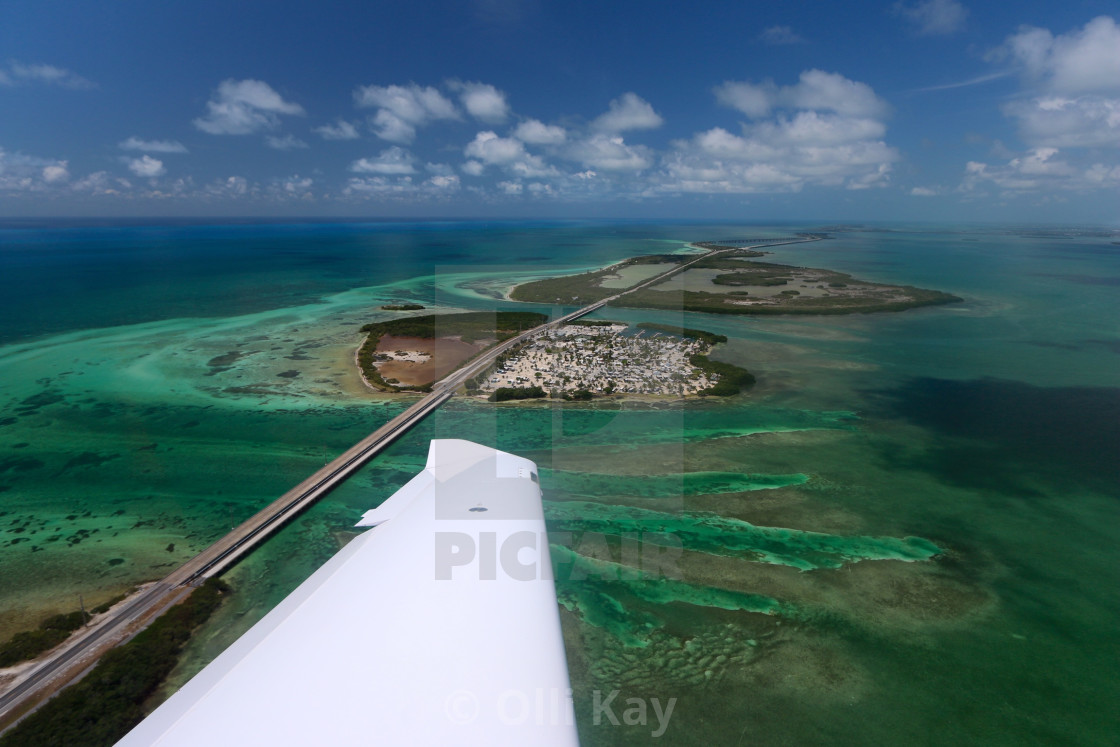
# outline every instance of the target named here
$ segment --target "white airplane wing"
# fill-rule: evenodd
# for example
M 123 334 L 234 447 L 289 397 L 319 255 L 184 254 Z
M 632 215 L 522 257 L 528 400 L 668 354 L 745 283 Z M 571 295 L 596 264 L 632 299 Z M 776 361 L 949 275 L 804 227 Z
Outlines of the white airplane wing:
M 528 460 L 463 440 L 433 440 L 425 469 L 377 508 L 366 513 L 359 525 L 373 527 L 350 543 L 229 648 L 118 743 L 123 746 L 171 745 L 217 747 L 224 745 L 578 745 L 570 689 L 535 464 Z

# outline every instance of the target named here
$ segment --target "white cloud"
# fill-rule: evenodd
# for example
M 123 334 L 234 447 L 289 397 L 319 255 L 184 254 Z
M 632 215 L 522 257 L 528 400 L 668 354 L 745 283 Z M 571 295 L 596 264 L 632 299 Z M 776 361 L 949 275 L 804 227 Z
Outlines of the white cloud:
M 72 183 L 71 188 L 78 192 L 87 192 L 92 195 L 119 195 L 130 188 L 131 184 L 126 180 L 112 177 L 105 171 L 98 171 L 90 174 Z
M 834 73 L 807 69 L 795 85 L 781 87 L 769 80 L 762 83 L 727 82 L 713 89 L 718 101 L 747 115 L 752 120 L 742 125 L 742 136 L 719 127 L 695 134 L 691 140 L 675 142 L 673 151 L 664 156 L 658 191 L 737 193 L 798 191 L 810 185 L 862 189 L 886 185 L 894 162 L 900 158 L 896 150 L 885 143 L 887 105 L 869 86 Z
M 750 130 L 754 140 L 773 146 L 799 145 L 812 146 L 828 146 L 881 138 L 886 134 L 886 124 L 873 119 L 849 117 L 813 111 L 801 111 L 791 118 L 781 117 L 774 120 L 756 124 Z
M 992 52 L 990 58 L 994 60 L 1009 59 L 1033 83 L 1042 87 L 1049 92 L 1067 95 L 1120 93 L 1120 28 L 1113 18 L 1100 16 L 1087 23 L 1084 28 L 1055 37 L 1046 29 L 1023 26 L 1017 34 L 1008 37 L 1003 46 Z
M 208 114 L 194 120 L 193 124 L 199 129 L 210 134 L 221 135 L 237 135 L 254 133 L 266 129 L 273 129 L 279 125 L 279 115 L 302 115 L 305 111 L 297 104 L 286 101 L 265 82 L 249 79 L 238 81 L 230 79 L 221 83 L 217 91 L 207 104 Z
M 269 190 L 280 199 L 298 199 L 306 201 L 313 201 L 315 197 L 311 190 L 314 183 L 314 179 L 296 174 L 288 177 L 275 180 Z
M 563 127 L 552 125 L 547 125 L 535 119 L 530 119 L 520 123 L 514 131 L 513 135 L 524 143 L 535 145 L 561 145 L 567 140 L 567 133 Z
M 1011 101 L 1003 106 L 1004 113 L 1018 120 L 1022 137 L 1027 142 L 1035 146 L 1066 147 L 1120 147 L 1120 98 L 1109 98 L 1098 96 L 1085 96 L 1074 98 L 1047 96 L 1026 100 Z
M 461 165 L 461 170 L 465 173 L 471 176 L 480 176 L 485 171 L 485 164 L 475 160 L 470 160 Z
M 656 113 L 651 105 L 631 91 L 610 102 L 608 111 L 595 119 L 591 124 L 592 129 L 607 133 L 617 133 L 630 130 L 659 128 L 663 122 L 662 117 Z
M 1025 83 L 1035 89 L 1036 95 L 1028 95 L 1003 105 L 1004 113 L 1018 121 L 1023 139 L 1034 147 L 1120 147 L 1120 51 L 1120 28 L 1112 18 L 1101 16 L 1066 34 L 1055 36 L 1046 29 L 1024 27 L 988 56 L 992 60 L 1008 60 L 1023 75 Z
M 1120 186 L 1120 166 L 1101 163 L 1078 166 L 1065 159 L 1057 148 L 1036 148 L 1003 164 L 993 165 L 981 162 L 968 162 L 961 188 L 965 192 L 975 191 L 987 185 L 995 186 L 1006 192 L 1031 192 L 1061 190 L 1086 191 Z
M 460 185 L 460 181 L 458 175 L 437 175 L 430 178 L 427 183 L 431 185 L 434 189 L 441 191 L 453 191 L 458 189 Z
M 456 82 L 449 84 L 452 89 L 458 91 L 461 103 L 471 116 L 483 122 L 490 124 L 500 124 L 506 121 L 510 113 L 510 108 L 506 100 L 506 95 L 492 85 L 475 82 L 469 83 Z
M 778 25 L 767 28 L 759 34 L 758 39 L 764 43 L 776 46 L 805 43 L 805 39 L 793 31 L 791 27 Z
M 375 135 L 392 142 L 409 143 L 415 138 L 416 129 L 434 120 L 449 119 L 460 119 L 459 113 L 452 102 L 433 87 L 407 86 L 369 86 L 357 88 L 354 93 L 356 106 L 363 108 L 378 108 L 372 122 Z
M 1019 97 L 1001 105 L 1005 115 L 1017 122 L 1021 139 L 1030 147 L 1024 154 L 1012 155 L 1005 165 L 970 162 L 962 188 L 968 192 L 985 183 L 1010 191 L 1028 191 L 1048 189 L 1089 190 L 1115 186 L 1120 168 L 1115 154 L 1112 163 L 1103 162 L 1101 153 L 1090 149 L 1106 149 L 1114 154 L 1120 146 L 1120 27 L 1112 17 L 1100 16 L 1065 34 L 1056 35 L 1045 29 L 1024 26 L 989 55 L 989 60 L 1007 62 L 1022 76 L 1024 89 Z
M 520 195 L 523 191 L 523 186 L 520 182 L 506 181 L 502 181 L 497 184 L 498 189 L 507 195 Z
M 44 182 L 51 184 L 64 182 L 69 180 L 70 176 L 68 169 L 68 161 L 61 161 L 56 164 L 45 166 L 42 171 L 42 177 Z
M 328 124 L 317 127 L 312 130 L 319 134 L 324 140 L 352 140 L 360 137 L 356 127 L 350 122 L 343 120 L 338 120 L 335 125 Z
M 307 143 L 291 134 L 287 134 L 281 137 L 279 136 L 266 136 L 266 142 L 267 146 L 274 149 L 283 151 L 310 148 Z
M 459 178 L 454 175 L 437 175 L 423 181 L 416 181 L 410 176 L 400 176 L 396 177 L 378 176 L 359 178 L 351 178 L 343 191 L 343 195 L 349 197 L 375 198 L 385 200 L 407 200 L 439 198 L 458 191 L 460 187 Z
M 595 134 L 583 140 L 573 143 L 566 153 L 568 157 L 579 162 L 584 166 L 601 171 L 616 172 L 639 171 L 649 168 L 653 162 L 652 152 L 643 146 L 635 146 L 626 144 L 621 136 L 614 136 L 602 134 Z
M 465 147 L 464 154 L 471 159 L 467 164 L 478 163 L 478 167 L 464 165 L 464 172 L 473 175 L 480 174 L 483 166 L 494 165 L 523 177 L 537 177 L 555 174 L 555 169 L 547 165 L 541 157 L 529 154 L 521 141 L 515 138 L 503 138 L 491 131 L 478 132 L 473 141 Z
M 898 1 L 893 7 L 894 12 L 910 21 L 917 26 L 918 33 L 924 35 L 944 35 L 953 33 L 962 29 L 969 11 L 960 3 L 955 0 L 925 0 L 911 4 Z
M 146 154 L 139 158 L 129 159 L 125 159 L 127 166 L 136 176 L 154 178 L 162 175 L 167 172 L 162 162 Z
M 467 145 L 464 151 L 465 155 L 476 159 L 486 164 L 507 164 L 525 157 L 527 153 L 522 142 L 513 138 L 503 138 L 491 131 L 484 131 L 478 133 L 473 141 Z
M 838 114 L 851 117 L 878 118 L 886 116 L 890 107 L 866 84 L 848 79 L 841 75 L 814 69 L 801 72 L 799 83 L 793 86 L 779 87 L 770 81 L 759 84 L 729 81 L 714 89 L 718 102 L 738 110 L 752 118 L 759 118 L 769 115 L 773 109 L 784 108 L 800 110 L 832 111 Z
M 26 155 L 19 153 L 9 153 L 0 146 L 0 191 L 39 191 L 64 182 L 70 178 L 67 161 Z
M 417 171 L 413 165 L 414 158 L 408 151 L 396 146 L 384 150 L 375 158 L 363 158 L 355 161 L 350 165 L 349 170 L 356 173 L 368 173 L 384 175 L 403 175 L 412 174 Z
M 36 84 L 55 85 L 66 88 L 79 90 L 97 88 L 96 84 L 68 70 L 47 64 L 27 64 L 16 61 L 10 61 L 6 69 L 0 69 L 0 85 L 7 86 L 13 86 L 23 84 Z
M 144 151 L 154 153 L 188 153 L 188 149 L 178 141 L 144 140 L 133 136 L 118 144 L 118 147 L 124 150 Z
M 236 175 L 221 179 L 217 179 L 205 186 L 202 191 L 205 196 L 222 199 L 241 198 L 249 196 L 254 196 L 259 193 L 259 189 L 256 185 L 249 182 L 245 177 Z
M 939 195 L 938 189 L 917 186 L 911 189 L 909 194 L 913 196 L 927 197 Z
M 776 104 L 778 99 L 778 90 L 774 84 L 768 81 L 761 84 L 755 84 L 744 82 L 727 81 L 715 88 L 714 92 L 719 103 L 735 109 L 752 118 L 760 118 L 768 115 Z

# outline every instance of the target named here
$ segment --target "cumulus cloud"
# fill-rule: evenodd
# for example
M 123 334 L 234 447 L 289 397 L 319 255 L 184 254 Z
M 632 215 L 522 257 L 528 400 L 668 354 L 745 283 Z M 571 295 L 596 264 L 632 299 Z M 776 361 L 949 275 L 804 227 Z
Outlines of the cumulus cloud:
M 500 124 L 506 121 L 510 113 L 510 108 L 506 100 L 506 95 L 492 85 L 477 82 L 465 83 L 456 81 L 449 84 L 452 89 L 458 91 L 460 100 L 464 107 L 470 115 L 479 120 L 488 124 Z
M 145 154 L 141 158 L 126 159 L 127 168 L 138 177 L 143 177 L 154 178 L 162 175 L 167 172 L 162 161 Z
M 218 179 L 206 185 L 203 189 L 203 194 L 210 197 L 225 199 L 234 198 L 239 198 L 253 195 L 258 192 L 257 187 L 249 182 L 245 177 L 235 175 L 222 179 Z
M 888 106 L 869 86 L 834 73 L 808 69 L 794 86 L 780 86 L 772 82 L 726 82 L 713 90 L 718 101 L 748 116 L 739 135 L 718 126 L 696 134 L 689 140 L 675 142 L 673 150 L 664 157 L 658 187 L 660 191 L 732 193 L 771 192 L 794 192 L 809 186 L 826 186 L 862 189 L 885 185 L 899 153 L 884 142 Z
M 67 161 L 60 161 L 58 163 L 46 166 L 42 169 L 42 177 L 44 182 L 51 184 L 68 181 L 70 177 Z
M 276 197 L 283 200 L 296 199 L 307 201 L 313 201 L 315 197 L 311 190 L 314 183 L 314 179 L 296 174 L 289 177 L 274 180 L 270 186 L 269 192 Z
M 916 3 L 897 2 L 893 7 L 894 13 L 905 18 L 916 26 L 919 34 L 926 35 L 946 35 L 962 30 L 969 11 L 960 3 L 955 0 L 924 0 Z
M 788 45 L 804 43 L 805 39 L 793 31 L 792 27 L 776 25 L 766 29 L 758 35 L 758 39 L 763 43 L 776 46 Z
M 391 142 L 406 143 L 413 141 L 417 129 L 431 121 L 445 119 L 456 120 L 461 118 L 454 104 L 433 87 L 421 87 L 415 84 L 407 86 L 367 86 L 358 88 L 354 93 L 355 103 L 359 108 L 377 108 L 371 123 L 376 136 Z
M 1120 52 L 1120 29 L 1113 18 L 1102 16 L 1066 34 L 1055 36 L 1046 29 L 1023 27 L 990 55 L 990 60 L 1009 61 L 1020 74 L 1031 92 L 1004 105 L 1003 113 L 1018 121 L 1024 141 L 1035 147 L 1120 147 Z
M 249 134 L 267 129 L 273 129 L 279 125 L 279 115 L 301 115 L 305 112 L 300 105 L 286 101 L 265 82 L 249 79 L 239 81 L 231 79 L 222 82 L 207 104 L 207 115 L 193 120 L 195 127 L 210 134 L 221 135 L 238 135 Z
M 318 133 L 324 140 L 349 140 L 358 139 L 360 136 L 356 127 L 350 122 L 343 120 L 339 120 L 334 124 L 327 124 L 314 128 L 314 132 Z
M 504 138 L 491 131 L 484 131 L 478 133 L 472 142 L 465 147 L 464 153 L 470 160 L 464 166 L 464 172 L 475 176 L 481 174 L 483 167 L 490 165 L 498 166 L 509 172 L 525 177 L 539 177 L 556 173 L 555 169 L 547 165 L 541 157 L 528 153 L 523 142 L 515 138 Z
M 410 176 L 402 176 L 393 178 L 385 176 L 377 176 L 362 178 L 351 178 L 343 192 L 343 196 L 355 198 L 374 198 L 384 200 L 410 200 L 420 198 L 437 198 L 451 194 L 459 190 L 460 184 L 458 176 L 452 175 L 436 175 L 426 180 L 416 181 Z
M 1099 16 L 1082 27 L 1057 35 L 1046 29 L 1024 26 L 989 54 L 989 60 L 1006 63 L 1022 77 L 1023 89 L 1019 96 L 1001 105 L 1005 115 L 1015 121 L 1028 151 L 1011 157 L 1005 164 L 968 163 L 962 189 L 970 192 L 983 183 L 1011 191 L 1032 191 L 1046 188 L 1084 190 L 1115 186 L 1119 167 L 1113 154 L 1111 163 L 1104 162 L 1098 148 L 1115 153 L 1120 144 L 1120 29 L 1113 17 Z
M 99 171 L 90 174 L 72 183 L 71 187 L 74 191 L 88 193 L 92 195 L 119 195 L 131 188 L 131 184 L 127 180 L 111 176 L 105 171 Z
M 660 127 L 663 122 L 662 117 L 656 113 L 650 104 L 631 91 L 610 102 L 608 111 L 595 119 L 591 124 L 593 130 L 606 133 L 617 133 L 629 130 L 652 129 Z
M 68 70 L 51 65 L 43 64 L 27 64 L 16 61 L 10 61 L 6 68 L 0 68 L 0 85 L 8 86 L 40 84 L 57 86 L 70 89 L 88 89 L 97 88 L 96 84 Z
M 1120 186 L 1120 165 L 1097 162 L 1079 166 L 1070 162 L 1055 148 L 1036 148 L 1003 164 L 991 164 L 973 161 L 967 164 L 961 190 L 969 193 L 985 186 L 994 186 L 1006 192 L 1030 192 L 1060 190 L 1087 191 L 1103 188 L 1115 188 Z
M 290 134 L 282 136 L 267 136 L 265 141 L 267 146 L 274 149 L 283 151 L 309 148 L 309 145 L 304 141 Z
M 552 125 L 547 125 L 535 119 L 529 119 L 519 124 L 513 133 L 514 137 L 529 145 L 561 145 L 567 140 L 567 132 L 563 127 Z
M 1037 146 L 1067 147 L 1120 147 L 1120 98 L 1093 96 L 1070 98 L 1058 96 L 1047 96 L 1025 100 L 1012 101 L 1004 105 L 1003 110 L 1006 114 L 1018 120 L 1021 135 L 1025 141 Z
M 0 191 L 38 191 L 66 181 L 70 178 L 67 161 L 26 155 L 21 153 L 10 153 L 0 146 Z
M 627 145 L 621 136 L 601 134 L 596 134 L 572 144 L 567 153 L 568 157 L 579 162 L 585 167 L 610 172 L 630 172 L 639 171 L 649 168 L 653 162 L 652 152 L 643 146 Z
M 376 158 L 363 158 L 355 161 L 350 165 L 349 170 L 356 173 L 368 173 L 384 175 L 403 175 L 412 174 L 417 171 L 413 165 L 414 159 L 410 153 L 402 148 L 394 146 L 382 151 Z
M 828 111 L 851 117 L 884 117 L 889 111 L 889 107 L 867 84 L 850 80 L 839 74 L 813 69 L 802 72 L 798 83 L 794 86 L 778 87 L 771 80 L 758 84 L 728 81 L 714 89 L 718 101 L 722 104 L 738 110 L 752 118 L 765 117 L 777 108 Z
M 133 136 L 117 144 L 123 150 L 142 151 L 152 153 L 187 153 L 188 151 L 186 147 L 178 141 L 162 140 L 144 140 L 135 136 Z
M 1049 30 L 1025 26 L 1005 41 L 1004 45 L 991 53 L 990 58 L 996 60 L 1009 59 L 1027 78 L 1047 91 L 1066 95 L 1120 93 L 1120 29 L 1113 18 L 1101 16 L 1092 20 L 1081 29 L 1055 37 Z

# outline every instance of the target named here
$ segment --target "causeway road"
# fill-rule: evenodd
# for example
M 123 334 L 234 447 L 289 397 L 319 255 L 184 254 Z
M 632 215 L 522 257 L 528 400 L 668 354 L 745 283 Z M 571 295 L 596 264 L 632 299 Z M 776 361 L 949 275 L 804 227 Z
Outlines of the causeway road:
M 10 725 L 15 717 L 83 671 L 103 651 L 130 636 L 137 625 L 151 619 L 153 612 L 162 609 L 182 596 L 184 586 L 196 586 L 228 568 L 289 520 L 336 487 L 406 431 L 449 399 L 463 382 L 489 367 L 498 356 L 545 330 L 570 322 L 594 311 L 630 293 L 657 283 L 704 259 L 749 248 L 745 246 L 733 246 L 702 254 L 648 280 L 515 336 L 489 349 L 434 385 L 431 392 L 168 575 L 99 618 L 96 624 L 76 635 L 14 683 L 0 698 L 0 730 Z M 788 241 L 768 242 L 766 246 L 816 241 L 818 237 L 799 237 Z

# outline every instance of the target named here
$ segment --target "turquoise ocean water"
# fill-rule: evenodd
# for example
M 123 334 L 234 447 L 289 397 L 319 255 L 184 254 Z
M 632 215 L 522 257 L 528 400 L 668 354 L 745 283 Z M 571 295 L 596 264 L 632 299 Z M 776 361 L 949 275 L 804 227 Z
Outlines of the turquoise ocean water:
M 381 501 L 419 469 L 431 437 L 469 437 L 538 461 L 557 561 L 590 574 L 558 583 L 581 735 L 585 744 L 645 744 L 650 728 L 592 723 L 593 692 L 619 690 L 622 697 L 678 698 L 665 744 L 1112 744 L 1120 730 L 1117 637 L 1120 542 L 1120 234 L 1084 229 L 886 225 L 833 231 L 831 241 L 775 248 L 773 261 L 840 270 L 865 279 L 935 288 L 963 297 L 962 304 L 877 315 L 753 318 L 608 309 L 600 318 L 682 324 L 729 335 L 716 357 L 746 366 L 759 377 L 755 390 L 724 402 L 501 406 L 453 400 L 226 576 L 238 592 L 195 639 L 170 688 L 182 683 L 342 546 L 361 512 Z M 96 603 L 168 571 L 402 409 L 405 401 L 366 394 L 351 364 L 360 324 L 389 315 L 379 305 L 412 300 L 440 310 L 513 308 L 501 295 L 514 281 L 603 265 L 636 254 L 684 250 L 688 241 L 792 233 L 821 225 L 497 223 L 222 225 L 3 225 L 0 234 L 0 638 L 30 626 L 48 613 Z M 619 540 L 667 533 L 681 543 L 680 579 L 640 580 L 612 573 L 632 560 Z

